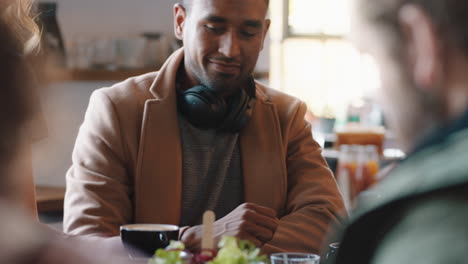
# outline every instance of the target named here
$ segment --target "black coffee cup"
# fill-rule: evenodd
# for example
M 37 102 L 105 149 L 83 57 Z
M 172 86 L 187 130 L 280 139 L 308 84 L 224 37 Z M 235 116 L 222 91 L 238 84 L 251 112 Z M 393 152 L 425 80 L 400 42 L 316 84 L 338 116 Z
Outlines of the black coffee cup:
M 148 257 L 154 255 L 155 251 L 160 248 L 164 248 L 169 245 L 171 240 L 178 240 L 179 227 L 174 225 L 154 224 L 130 224 L 128 225 L 124 225 L 120 227 L 120 233 L 122 241 L 127 248 L 132 251 L 136 249 L 141 252 L 144 256 Z M 136 253 L 130 254 L 135 256 L 138 254 Z

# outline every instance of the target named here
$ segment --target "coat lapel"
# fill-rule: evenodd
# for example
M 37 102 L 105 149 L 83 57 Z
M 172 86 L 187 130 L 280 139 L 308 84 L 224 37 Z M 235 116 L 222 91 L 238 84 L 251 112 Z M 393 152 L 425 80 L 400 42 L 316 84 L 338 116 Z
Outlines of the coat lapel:
M 155 98 L 146 101 L 144 109 L 137 170 L 135 181 L 135 202 L 136 206 L 135 217 L 135 222 L 145 223 L 178 224 L 180 215 L 182 176 L 182 160 L 181 147 L 177 117 L 175 83 L 176 73 L 183 56 L 183 51 L 179 50 L 172 55 L 161 69 L 150 89 Z
M 283 142 L 281 141 L 279 120 L 274 105 L 266 101 L 266 97 L 257 87 L 257 101 L 250 120 L 246 126 L 241 132 L 240 136 L 240 140 L 242 167 L 244 182 L 245 202 L 254 203 L 274 209 L 278 212 L 283 212 L 285 197 L 287 190 L 287 184 L 286 169 L 283 154 Z

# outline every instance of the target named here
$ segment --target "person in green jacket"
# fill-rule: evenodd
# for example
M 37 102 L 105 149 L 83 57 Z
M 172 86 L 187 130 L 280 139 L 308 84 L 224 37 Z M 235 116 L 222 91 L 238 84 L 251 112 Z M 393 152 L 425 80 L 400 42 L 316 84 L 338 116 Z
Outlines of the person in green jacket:
M 468 1 L 452 0 L 356 0 L 352 37 L 359 48 L 373 56 L 381 74 L 382 87 L 379 91 L 379 97 L 389 125 L 408 156 L 377 186 L 360 197 L 359 206 L 346 228 L 339 233 L 340 247 L 333 263 L 377 263 L 381 264 L 424 263 L 468 263 L 468 29 Z

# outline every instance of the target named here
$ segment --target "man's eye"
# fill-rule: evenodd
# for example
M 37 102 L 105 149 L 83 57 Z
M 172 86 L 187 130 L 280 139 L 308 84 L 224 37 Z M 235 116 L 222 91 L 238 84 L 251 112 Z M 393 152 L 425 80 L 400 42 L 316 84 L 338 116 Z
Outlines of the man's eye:
M 243 31 L 242 30 L 241 34 L 246 37 L 254 37 L 257 33 L 258 32 Z
M 209 25 L 205 25 L 205 28 L 209 31 L 215 33 L 220 33 L 224 30 L 223 29 L 222 27 L 218 27 Z

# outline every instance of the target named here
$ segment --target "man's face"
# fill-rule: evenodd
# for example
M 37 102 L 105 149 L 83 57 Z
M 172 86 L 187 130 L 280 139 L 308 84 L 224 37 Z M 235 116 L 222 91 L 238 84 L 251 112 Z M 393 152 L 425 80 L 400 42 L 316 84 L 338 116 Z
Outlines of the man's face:
M 355 0 L 354 5 L 351 39 L 359 49 L 369 54 L 374 58 L 380 74 L 381 86 L 377 94 L 376 100 L 382 108 L 387 122 L 402 148 L 407 151 L 412 150 L 431 129 L 440 122 L 438 115 L 440 107 L 439 97 L 427 93 L 416 84 L 411 73 L 412 69 L 412 65 L 405 57 L 405 45 L 402 41 L 396 37 L 390 28 L 385 27 L 368 20 L 367 12 L 373 11 L 364 7 L 369 0 Z
M 232 93 L 241 86 L 254 70 L 259 54 L 263 47 L 264 40 L 270 21 L 265 19 L 267 8 L 266 0 L 193 0 L 191 6 L 186 9 L 175 9 L 176 36 L 183 41 L 185 49 L 184 65 L 187 73 L 192 82 L 199 82 L 221 93 Z M 178 25 L 181 32 L 177 32 Z

